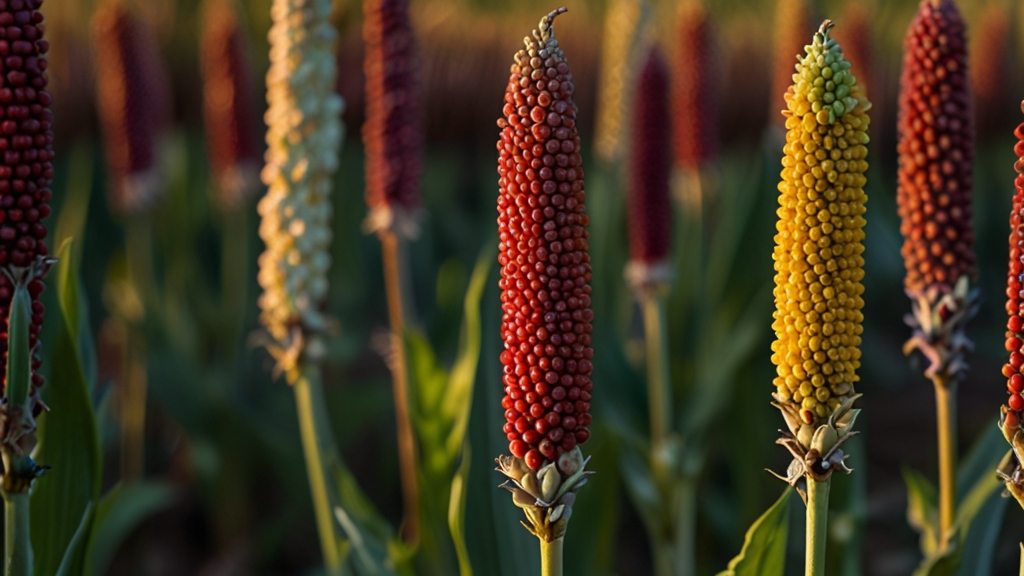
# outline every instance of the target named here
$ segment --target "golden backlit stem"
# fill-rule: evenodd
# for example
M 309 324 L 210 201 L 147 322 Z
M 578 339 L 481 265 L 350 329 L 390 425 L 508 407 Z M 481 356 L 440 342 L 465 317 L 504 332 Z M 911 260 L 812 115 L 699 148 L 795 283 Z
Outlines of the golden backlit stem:
M 541 537 L 540 541 L 541 553 L 541 576 L 563 576 L 563 544 L 564 538 L 559 538 L 553 541 L 547 541 Z
M 660 474 L 665 458 L 664 452 L 672 424 L 672 398 L 665 302 L 665 298 L 654 289 L 642 296 L 641 304 L 644 322 L 647 368 L 651 451 L 655 467 L 656 476 Z
M 807 482 L 807 514 L 805 576 L 825 576 L 825 560 L 827 544 L 827 529 L 828 503 L 831 478 L 824 482 L 818 482 L 808 477 Z
M 957 384 L 944 375 L 936 375 L 933 380 L 935 386 L 939 461 L 939 508 L 940 548 L 945 549 L 948 543 L 948 537 L 955 520 L 956 508 L 956 478 L 957 458 L 956 435 L 956 392 Z

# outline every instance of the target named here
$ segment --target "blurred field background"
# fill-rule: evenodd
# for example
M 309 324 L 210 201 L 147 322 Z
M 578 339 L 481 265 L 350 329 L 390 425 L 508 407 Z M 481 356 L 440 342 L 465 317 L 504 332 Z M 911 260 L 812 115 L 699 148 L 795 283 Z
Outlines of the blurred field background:
M 244 208 L 245 217 L 221 212 L 207 175 L 199 69 L 202 4 L 199 0 L 138 0 L 134 4 L 150 23 L 171 78 L 173 121 L 161 153 L 169 190 L 151 219 L 155 277 L 162 290 L 160 307 L 142 307 L 149 389 L 145 478 L 171 488 L 125 521 L 126 542 L 111 554 L 108 574 L 314 574 L 320 559 L 292 398 L 284 382 L 270 379 L 267 353 L 250 345 L 249 334 L 257 330 L 255 263 L 259 251 L 254 198 Z M 773 444 L 783 420 L 770 405 L 771 250 L 781 149 L 768 131 L 775 0 L 707 0 L 719 39 L 721 153 L 710 178 L 716 184 L 699 221 L 680 212 L 676 234 L 676 277 L 670 302 L 672 366 L 681 417 L 709 420 L 697 451 L 705 462 L 699 485 L 698 571 L 713 574 L 738 552 L 745 528 L 776 499 L 784 487 L 762 469 L 783 470 L 787 454 Z M 854 474 L 834 481 L 831 560 L 836 574 L 907 575 L 919 560 L 916 535 L 905 520 L 904 466 L 936 476 L 932 388 L 899 350 L 909 333 L 895 198 L 895 116 L 902 37 L 917 5 L 914 0 L 866 0 L 873 48 L 868 93 L 874 103 L 869 181 L 861 436 L 850 449 Z M 428 214 L 421 237 L 411 247 L 416 322 L 448 365 L 459 341 L 464 296 L 477 257 L 493 260 L 495 245 L 495 128 L 512 55 L 527 32 L 555 5 L 535 0 L 412 0 L 412 13 L 421 48 L 422 103 L 426 140 L 423 198 Z M 605 14 L 611 1 L 565 1 L 571 12 L 558 21 L 559 37 L 574 74 L 587 181 L 594 269 L 595 382 L 593 439 L 586 446 L 598 474 L 580 494 L 566 552 L 581 574 L 650 574 L 650 558 L 643 526 L 620 477 L 620 462 L 631 435 L 647 429 L 640 322 L 621 273 L 626 260 L 623 178 L 617 167 L 599 163 L 592 155 Z M 359 134 L 363 119 L 361 5 L 356 0 L 337 0 L 339 93 L 346 99 L 346 138 L 336 185 L 330 312 L 341 323 L 324 368 L 329 410 L 347 464 L 373 504 L 394 526 L 401 516 L 390 375 L 375 345 L 387 324 L 378 241 L 363 234 L 363 159 Z M 107 398 L 123 379 L 124 319 L 136 295 L 125 291 L 126 224 L 108 209 L 106 176 L 95 112 L 93 45 L 89 23 L 96 0 L 45 1 L 56 124 L 55 246 L 85 213 L 81 268 L 97 355 L 97 398 Z M 983 309 L 968 331 L 977 344 L 968 378 L 960 387 L 960 453 L 991 431 L 1005 394 L 1001 378 L 1007 215 L 1012 193 L 1013 134 L 1024 89 L 1024 8 L 1008 0 L 962 0 L 960 6 L 970 27 L 974 81 L 988 92 L 976 107 L 979 120 L 974 202 Z M 497 271 L 492 267 L 482 302 L 482 348 L 469 431 L 472 453 L 466 523 L 470 553 L 476 574 L 516 574 L 510 555 L 535 552 L 491 469 L 493 457 L 507 450 L 501 428 Z M 243 1 L 257 80 L 266 71 L 270 0 Z M 993 574 L 1014 571 L 1024 517 L 1011 505 L 994 555 Z M 108 479 L 118 478 L 118 425 L 108 399 L 99 405 Z M 656 0 L 654 34 L 669 58 L 674 51 L 676 1 Z M 845 2 L 820 0 L 814 9 L 836 22 L 835 36 L 843 42 Z M 243 247 L 223 245 L 240 226 L 247 236 Z M 794 526 L 789 548 L 799 559 L 802 538 Z M 994 50 L 1000 22 L 1006 45 Z M 262 111 L 262 88 L 256 84 L 253 98 Z

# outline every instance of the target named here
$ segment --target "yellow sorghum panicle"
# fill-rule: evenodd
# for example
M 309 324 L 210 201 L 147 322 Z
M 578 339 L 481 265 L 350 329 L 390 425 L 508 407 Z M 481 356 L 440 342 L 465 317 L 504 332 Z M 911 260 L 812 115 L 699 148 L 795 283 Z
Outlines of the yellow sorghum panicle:
M 777 367 L 775 400 L 800 407 L 799 414 L 805 424 L 820 425 L 845 399 L 853 395 L 859 366 L 862 325 L 865 205 L 868 196 L 864 193 L 870 103 L 866 100 L 838 44 L 827 36 L 831 23 L 826 23 L 798 62 L 793 84 L 786 93 L 786 141 L 782 163 L 776 242 L 773 256 L 776 273 L 773 362 Z
M 603 38 L 596 123 L 595 150 L 602 161 L 611 162 L 621 159 L 626 132 L 627 112 L 630 108 L 630 89 L 633 85 L 637 71 L 634 66 L 645 32 L 649 10 L 644 0 L 612 0 L 608 6 Z
M 264 291 L 259 300 L 262 322 L 278 345 L 295 353 L 288 356 L 294 361 L 301 349 L 303 337 L 323 329 L 327 323 L 322 308 L 327 294 L 332 207 L 330 196 L 343 129 L 340 119 L 343 103 L 334 91 L 336 68 L 333 48 L 337 34 L 329 22 L 331 0 L 274 0 L 272 11 L 273 24 L 269 33 L 271 65 L 266 77 L 268 109 L 265 116 L 268 148 L 262 179 L 269 189 L 257 207 L 262 219 L 259 231 L 267 249 L 259 258 L 259 282 Z M 293 366 L 281 365 L 286 372 Z

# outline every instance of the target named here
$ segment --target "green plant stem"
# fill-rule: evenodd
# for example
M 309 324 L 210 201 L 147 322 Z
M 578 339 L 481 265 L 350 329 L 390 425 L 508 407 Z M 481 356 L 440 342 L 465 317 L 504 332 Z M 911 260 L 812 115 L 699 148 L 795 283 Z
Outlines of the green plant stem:
M 563 537 L 550 542 L 540 538 L 541 556 L 541 576 L 563 576 Z
M 138 481 L 143 477 L 145 468 L 145 431 L 147 396 L 146 348 L 142 330 L 138 325 L 128 324 L 126 332 L 128 336 L 125 345 L 125 359 L 120 399 L 121 433 L 121 467 L 122 479 L 127 483 Z
M 656 290 L 651 290 L 641 296 L 641 304 L 644 322 L 647 368 L 651 450 L 653 459 L 657 464 L 655 474 L 665 480 L 661 464 L 665 461 L 665 451 L 672 424 L 672 399 L 665 300 Z
M 956 437 L 956 383 L 951 381 L 947 376 L 939 375 L 933 378 L 936 397 L 939 463 L 939 508 L 940 548 L 944 550 L 947 546 L 949 533 L 955 521 L 956 507 L 956 476 L 957 460 Z
M 1019 572 L 1020 576 L 1024 576 L 1024 543 L 1020 543 L 1020 557 Z
M 697 503 L 696 494 L 697 482 L 696 478 L 681 478 L 678 484 L 676 495 L 678 502 L 678 508 L 676 522 L 675 560 L 677 576 L 696 576 L 696 523 Z
M 831 478 L 823 482 L 819 482 L 807 477 L 806 547 L 805 576 L 825 576 L 825 559 L 827 543 L 827 531 L 828 501 Z
M 245 205 L 224 213 L 224 221 L 222 227 L 222 259 L 221 266 L 222 302 L 227 320 L 228 333 L 225 342 L 227 352 L 234 353 L 241 332 L 245 327 L 245 317 L 248 305 L 249 269 L 249 232 L 248 223 L 249 211 Z
M 396 416 L 397 437 L 404 516 L 402 527 L 403 540 L 408 543 L 415 543 L 419 541 L 420 520 L 416 465 L 416 448 L 408 402 L 408 379 L 404 340 L 404 295 L 408 293 L 403 284 L 401 239 L 394 233 L 382 230 L 379 234 L 382 250 L 388 308 L 392 334 L 391 361 L 393 392 Z
M 3 492 L 5 515 L 5 559 L 4 576 L 33 576 L 33 557 L 30 539 L 29 510 L 29 494 L 28 490 L 17 492 Z
M 301 436 L 318 530 L 325 566 L 330 576 L 342 575 L 342 554 L 334 517 L 334 510 L 340 503 L 330 466 L 338 458 L 329 422 L 326 418 L 324 392 L 319 367 L 309 364 L 304 364 L 298 379 L 293 385 L 296 401 Z

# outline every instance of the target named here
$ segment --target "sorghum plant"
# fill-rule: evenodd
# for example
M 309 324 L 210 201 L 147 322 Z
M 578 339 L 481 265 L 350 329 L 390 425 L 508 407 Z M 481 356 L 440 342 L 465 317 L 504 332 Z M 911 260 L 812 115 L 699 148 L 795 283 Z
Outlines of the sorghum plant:
M 964 23 L 952 0 L 923 0 L 905 38 L 899 105 L 898 142 L 899 163 L 897 200 L 904 243 L 902 249 L 906 269 L 905 288 L 914 312 L 906 318 L 914 333 L 904 347 L 905 354 L 919 349 L 930 362 L 924 374 L 933 380 L 936 392 L 940 472 L 940 533 L 946 534 L 955 519 L 955 386 L 966 368 L 963 355 L 972 345 L 965 334 L 965 326 L 977 309 L 977 290 L 971 287 L 971 277 L 975 272 L 971 201 L 973 146 L 973 130 Z
M 844 55 L 851 65 L 858 70 L 858 83 L 866 95 L 874 80 L 874 56 L 871 15 L 868 8 L 861 2 L 852 2 L 847 4 L 843 14 L 842 29 L 837 31 L 836 38 L 844 48 Z
M 0 108 L 3 112 L 0 139 L 4 152 L 4 166 L 0 168 L 0 324 L 3 348 L 0 364 L 4 371 L 4 396 L 0 408 L 0 452 L 3 462 L 3 475 L 0 490 L 5 503 L 6 527 L 5 574 L 29 576 L 33 571 L 31 545 L 29 541 L 29 493 L 34 479 L 43 473 L 47 467 L 37 465 L 30 456 L 37 443 L 35 419 L 44 407 L 38 394 L 45 381 L 39 373 L 41 365 L 39 337 L 45 309 L 39 298 L 44 289 L 43 279 L 52 261 L 44 241 L 48 229 L 41 223 L 50 213 L 53 145 L 51 99 L 47 90 L 46 55 L 49 45 L 43 37 L 41 0 L 0 0 L 0 53 L 5 54 L 3 74 L 0 78 Z
M 1006 337 L 1006 348 L 1009 353 L 1008 362 L 1003 366 L 1002 373 L 1007 380 L 1008 403 L 1002 406 L 999 426 L 1012 449 L 1012 459 L 1005 460 L 999 472 L 1010 494 L 1024 507 L 1024 432 L 1021 427 L 1024 417 L 1024 308 L 1022 304 L 1024 292 L 1024 123 L 1020 123 L 1014 133 L 1017 139 L 1013 152 L 1019 157 L 1014 166 L 1017 174 L 1010 218 L 1009 253 L 1009 262 L 1007 274 L 1006 307 L 1008 318 Z M 1024 101 L 1020 110 L 1024 113 Z
M 601 160 L 608 163 L 619 162 L 623 153 L 623 141 L 627 136 L 627 115 L 632 97 L 631 90 L 635 76 L 634 61 L 645 38 L 650 9 L 645 0 L 615 0 L 608 5 L 603 36 L 595 137 L 595 151 Z
M 678 18 L 678 38 L 673 90 L 674 157 L 676 166 L 691 172 L 697 172 L 715 157 L 718 151 L 718 97 L 719 81 L 715 67 L 715 39 L 713 25 L 702 2 L 698 0 L 688 0 L 682 4 Z
M 403 534 L 406 541 L 415 542 L 419 536 L 419 499 L 416 474 L 416 447 L 408 405 L 408 381 L 406 355 L 403 341 L 405 321 L 404 282 L 409 280 L 402 270 L 401 241 L 416 236 L 421 164 L 421 142 L 416 71 L 416 47 L 406 0 L 365 0 L 363 34 L 366 47 L 364 70 L 366 78 L 366 122 L 362 129 L 366 153 L 366 201 L 370 210 L 366 223 L 367 229 L 378 233 L 382 246 L 392 339 L 390 354 L 393 384 L 404 508 Z
M 1014 103 L 1009 96 L 1014 92 L 1013 75 L 1006 73 L 1011 67 L 1010 53 L 1011 45 L 1011 14 L 1003 4 L 996 2 L 989 2 L 983 14 L 978 32 L 976 48 L 971 57 L 971 83 L 976 104 L 975 108 L 978 132 L 982 137 L 996 135 L 1002 136 L 1009 127 L 1005 124 L 1005 120 Z
M 502 309 L 504 407 L 510 454 L 498 457 L 499 470 L 509 478 L 503 487 L 513 493 L 513 501 L 527 514 L 528 528 L 541 541 L 542 575 L 562 575 L 562 542 L 578 488 L 586 482 L 585 460 L 578 446 L 590 439 L 592 376 L 591 276 L 583 173 L 571 71 L 552 29 L 553 19 L 567 10 L 563 7 L 545 16 L 514 58 L 499 127 L 502 131 L 497 145 L 499 182 L 498 211 L 500 282 Z
M 813 23 L 810 9 L 807 4 L 807 0 L 778 0 L 775 13 L 773 45 L 771 107 L 769 111 L 769 121 L 773 124 L 784 124 L 781 112 L 786 109 L 786 103 L 783 96 L 792 82 L 793 66 L 794 58 L 799 58 L 805 45 L 807 36 L 813 31 Z
M 248 60 L 248 47 L 234 0 L 212 0 L 207 8 L 201 48 L 204 100 L 204 114 L 208 155 L 221 206 L 229 210 L 239 207 L 255 190 L 259 183 L 259 169 L 261 162 L 261 152 L 255 130 L 256 115 L 251 66 Z
M 870 105 L 835 40 L 828 36 L 833 24 L 826 19 L 797 64 L 793 82 L 786 94 L 786 141 L 782 163 L 776 244 L 773 256 L 776 273 L 773 362 L 777 367 L 773 405 L 780 409 L 789 429 L 778 442 L 788 448 L 794 457 L 785 480 L 797 487 L 801 479 L 806 481 L 807 525 L 807 575 L 823 575 L 828 491 L 832 473 L 836 471 L 849 473 L 841 445 L 856 432 L 852 430 L 858 411 L 852 407 L 856 397 L 862 328 L 865 204 L 868 198 L 864 192 Z
M 271 11 L 273 24 L 269 33 L 271 66 L 267 74 L 267 155 L 261 179 L 269 188 L 257 207 L 262 219 L 259 232 L 267 247 L 259 259 L 259 282 L 264 291 L 258 302 L 261 309 L 260 319 L 269 334 L 268 350 L 277 362 L 275 373 L 283 373 L 295 392 L 304 448 L 324 559 L 331 574 L 340 574 L 342 560 L 333 512 L 337 502 L 333 466 L 338 458 L 322 406 L 324 400 L 318 365 L 324 350 L 322 336 L 331 324 L 323 309 L 327 297 L 332 208 L 331 193 L 344 128 L 339 120 L 344 103 L 334 91 L 336 70 L 333 47 L 337 34 L 330 22 L 331 0 L 274 0 Z
M 92 25 L 96 44 L 98 108 L 111 180 L 111 204 L 117 211 L 127 214 L 143 212 L 152 207 L 162 193 L 164 185 L 159 170 L 157 151 L 159 133 L 165 120 L 167 95 L 162 88 L 162 67 L 157 58 L 152 36 L 145 28 L 144 24 L 121 0 L 106 0 L 97 9 Z

